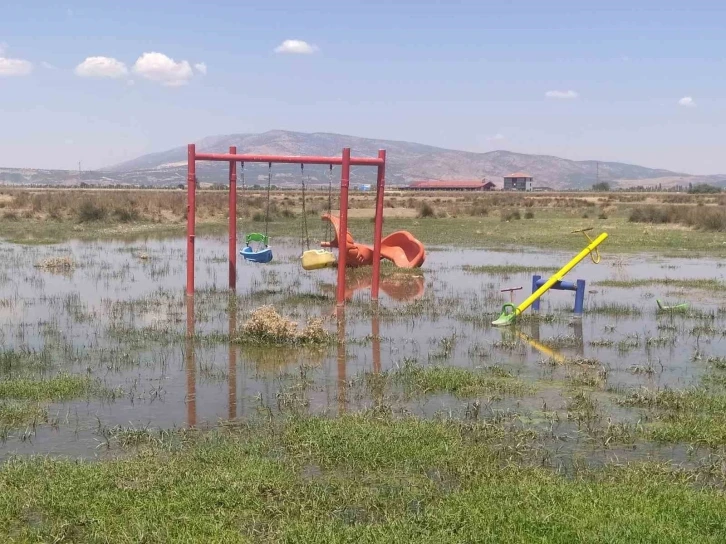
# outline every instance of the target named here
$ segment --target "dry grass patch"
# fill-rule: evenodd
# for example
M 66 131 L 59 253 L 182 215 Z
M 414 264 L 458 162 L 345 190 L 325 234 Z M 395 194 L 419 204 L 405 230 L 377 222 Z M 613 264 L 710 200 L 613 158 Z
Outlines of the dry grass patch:
M 292 344 L 319 345 L 330 343 L 333 336 L 324 328 L 324 321 L 320 318 L 309 318 L 303 328 L 296 322 L 278 313 L 273 306 L 266 305 L 254 310 L 249 318 L 243 325 L 239 334 L 235 340 L 236 343 L 255 344 L 287 345 Z
M 45 258 L 39 261 L 34 266 L 39 269 L 52 272 L 68 272 L 74 270 L 76 266 L 75 262 L 71 256 L 57 256 Z

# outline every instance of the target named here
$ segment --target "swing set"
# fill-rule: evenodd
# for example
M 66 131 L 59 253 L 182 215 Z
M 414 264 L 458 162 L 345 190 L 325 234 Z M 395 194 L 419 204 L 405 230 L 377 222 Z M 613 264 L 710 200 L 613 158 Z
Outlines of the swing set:
M 304 165 L 329 165 L 328 207 L 332 207 L 332 166 L 341 165 L 341 176 L 339 193 L 340 209 L 339 225 L 341 233 L 347 232 L 348 218 L 348 197 L 351 166 L 377 166 L 377 174 L 371 295 L 372 300 L 377 301 L 379 292 L 384 200 L 386 151 L 380 150 L 377 157 L 351 157 L 349 148 L 343 148 L 341 156 L 295 156 L 238 154 L 235 146 L 231 146 L 228 153 L 197 153 L 195 144 L 188 144 L 187 201 L 187 271 L 186 294 L 191 297 L 195 291 L 196 189 L 197 184 L 196 161 L 228 162 L 229 166 L 229 288 L 235 291 L 237 274 L 237 164 L 241 163 L 242 182 L 244 192 L 244 163 L 268 163 L 267 198 L 264 233 L 248 233 L 245 237 L 245 247 L 239 252 L 246 261 L 261 263 L 271 262 L 273 256 L 268 233 L 270 209 L 271 171 L 273 163 L 300 164 L 303 195 L 303 230 L 301 240 L 307 243 L 307 249 L 303 254 L 303 268 L 310 270 L 331 266 L 336 260 L 331 251 L 310 249 L 305 203 Z M 338 251 L 336 298 L 339 307 L 345 304 L 345 290 L 347 251 Z
M 301 235 L 302 265 L 305 270 L 315 270 L 334 266 L 338 262 L 331 250 L 311 250 L 310 245 L 310 235 L 307 220 L 305 175 L 304 164 L 300 164 L 300 171 L 302 194 L 302 214 Z M 265 234 L 252 232 L 245 235 L 245 247 L 239 252 L 245 261 L 256 263 L 267 263 L 272 261 L 273 255 L 269 242 L 268 231 L 269 227 L 271 192 L 272 164 L 268 162 L 268 169 L 265 214 Z M 332 163 L 328 170 L 328 192 L 327 215 L 330 216 L 332 212 Z M 243 202 L 249 201 L 245 197 L 245 178 L 244 163 L 242 163 L 242 188 Z M 325 240 L 330 240 L 331 224 L 326 222 Z

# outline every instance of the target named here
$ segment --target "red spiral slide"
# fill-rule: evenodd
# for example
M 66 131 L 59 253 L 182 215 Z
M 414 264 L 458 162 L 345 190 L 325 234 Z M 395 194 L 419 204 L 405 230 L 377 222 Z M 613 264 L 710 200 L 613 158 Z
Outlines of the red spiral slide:
M 382 239 L 381 248 L 381 257 L 391 261 L 399 268 L 416 268 L 421 267 L 425 259 L 425 249 L 422 243 L 418 240 L 408 231 L 396 231 Z M 373 247 L 365 244 L 356 243 L 348 230 L 346 233 L 347 265 L 353 267 L 371 265 L 373 261 Z M 334 230 L 334 240 L 327 242 L 322 242 L 320 246 L 334 248 L 339 247 L 340 231 L 339 217 L 331 214 L 324 214 L 321 218 L 330 222 Z

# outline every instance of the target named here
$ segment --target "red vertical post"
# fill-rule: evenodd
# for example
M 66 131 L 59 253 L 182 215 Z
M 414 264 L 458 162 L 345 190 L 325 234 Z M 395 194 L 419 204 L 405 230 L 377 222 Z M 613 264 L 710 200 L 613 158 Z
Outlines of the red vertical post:
M 374 241 L 372 271 L 372 279 L 371 296 L 373 301 L 378 301 L 379 291 L 380 275 L 381 250 L 383 226 L 383 218 L 385 183 L 385 168 L 386 150 L 379 150 L 377 158 L 382 159 L 383 163 L 378 166 L 377 176 L 376 195 L 374 237 Z
M 343 306 L 345 302 L 346 260 L 347 254 L 348 210 L 348 198 L 350 171 L 350 148 L 346 147 L 342 151 L 341 179 L 340 192 L 340 220 L 339 251 L 337 277 L 337 293 L 336 300 L 338 306 Z
M 237 162 L 232 159 L 229 163 L 229 290 L 236 290 L 236 251 L 237 229 L 236 213 L 237 207 Z M 229 151 L 230 154 L 237 154 L 236 146 L 230 146 Z
M 186 292 L 188 296 L 193 295 L 195 290 L 194 280 L 195 256 L 195 220 L 196 206 L 195 202 L 196 192 L 196 178 L 195 167 L 196 159 L 195 144 L 188 144 L 188 165 L 187 188 L 187 279 Z

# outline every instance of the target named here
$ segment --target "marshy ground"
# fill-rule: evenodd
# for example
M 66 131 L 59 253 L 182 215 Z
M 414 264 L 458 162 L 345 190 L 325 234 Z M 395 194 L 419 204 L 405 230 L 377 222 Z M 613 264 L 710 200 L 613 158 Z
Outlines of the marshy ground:
M 458 212 L 434 197 L 430 204 L 441 216 L 386 220 L 386 231 L 407 227 L 430 246 L 424 269 L 408 272 L 384 266 L 380 307 L 371 304 L 368 268 L 350 274 L 346 312 L 335 312 L 333 270 L 306 272 L 299 267 L 300 240 L 291 237 L 300 216 L 280 217 L 270 226 L 276 259 L 268 265 L 238 264 L 238 293 L 227 291 L 226 237 L 215 233 L 225 219 L 211 217 L 197 242 L 197 293 L 191 302 L 184 294 L 185 241 L 174 234 L 184 217 L 158 221 L 111 212 L 80 221 L 72 198 L 56 219 L 4 218 L 0 225 L 16 225 L 7 236 L 42 240 L 46 231 L 62 241 L 52 244 L 0 243 L 0 533 L 10 542 L 173 542 L 177 541 L 424 542 L 723 542 L 726 537 L 726 283 L 721 232 L 694 225 L 629 222 L 633 202 L 556 205 L 556 198 L 519 208 L 521 218 L 506 221 L 490 201 L 486 215 Z M 572 319 L 573 292 L 547 293 L 538 314 L 528 312 L 516 327 L 500 329 L 490 325 L 508 298 L 500 289 L 522 285 L 517 301 L 531 291 L 532 274 L 551 274 L 585 243 L 567 231 L 585 226 L 609 232 L 600 265 L 585 260 L 567 278 L 588 281 L 584 317 Z M 370 239 L 371 222 L 360 218 L 350 227 L 357 240 Z M 667 304 L 690 302 L 685 312 L 658 312 L 656 298 Z M 249 323 L 253 311 L 266 305 L 277 310 Z M 647 202 L 642 205 L 699 207 L 694 203 Z M 276 334 L 255 342 L 266 322 Z M 121 231 L 135 239 L 117 240 Z M 716 201 L 701 205 L 720 210 Z

